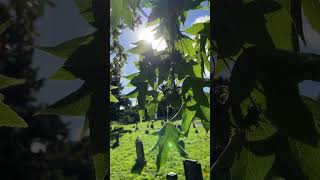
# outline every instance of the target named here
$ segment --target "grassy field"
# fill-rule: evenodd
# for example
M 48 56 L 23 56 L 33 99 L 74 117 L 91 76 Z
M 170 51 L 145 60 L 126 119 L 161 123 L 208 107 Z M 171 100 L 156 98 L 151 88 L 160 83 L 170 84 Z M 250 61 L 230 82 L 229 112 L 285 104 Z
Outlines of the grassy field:
M 128 180 L 135 179 L 139 180 L 160 179 L 166 179 L 164 176 L 170 172 L 174 172 L 178 174 L 178 179 L 181 180 L 185 179 L 184 175 L 183 162 L 184 158 L 179 155 L 178 151 L 174 147 L 170 153 L 170 156 L 166 164 L 160 168 L 159 172 L 156 172 L 156 165 L 155 160 L 158 149 L 157 149 L 152 152 L 148 152 L 157 140 L 157 136 L 151 134 L 162 126 L 160 121 L 155 121 L 155 129 L 148 128 L 146 122 L 138 125 L 139 130 L 135 131 L 134 128 L 135 125 L 126 125 L 112 124 L 112 127 L 123 127 L 125 131 L 132 131 L 132 133 L 126 132 L 120 134 L 120 145 L 116 147 L 111 148 L 110 154 L 111 156 L 111 179 L 120 180 Z M 195 128 L 191 126 L 190 132 L 188 138 L 182 138 L 185 143 L 186 149 L 191 159 L 198 160 L 201 164 L 204 178 L 209 180 L 210 162 L 210 138 L 209 133 L 207 134 L 200 124 L 200 121 L 196 121 L 196 125 L 199 133 L 195 133 Z M 143 168 L 139 168 L 135 165 L 136 154 L 135 141 L 138 136 L 141 139 L 144 145 L 144 150 L 147 163 Z M 145 135 L 145 129 L 148 129 L 150 133 Z M 115 142 L 111 139 L 111 145 Z

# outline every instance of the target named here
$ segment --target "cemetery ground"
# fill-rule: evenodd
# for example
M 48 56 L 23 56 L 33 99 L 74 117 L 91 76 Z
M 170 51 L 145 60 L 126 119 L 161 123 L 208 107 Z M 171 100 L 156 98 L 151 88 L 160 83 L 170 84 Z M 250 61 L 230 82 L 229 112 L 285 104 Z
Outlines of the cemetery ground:
M 135 124 L 125 125 L 121 125 L 116 123 L 112 123 L 112 130 L 122 128 L 117 132 L 120 132 L 119 145 L 113 146 L 115 142 L 115 138 L 111 136 L 111 148 L 110 152 L 111 174 L 110 173 L 111 179 L 124 179 L 129 180 L 133 179 L 137 180 L 154 179 L 166 179 L 166 174 L 173 172 L 178 173 L 178 179 L 181 180 L 185 179 L 183 161 L 185 158 L 181 157 L 179 153 L 175 147 L 172 148 L 165 165 L 160 168 L 159 172 L 156 172 L 156 156 L 158 148 L 151 152 L 149 152 L 150 148 L 156 143 L 158 136 L 151 134 L 161 127 L 161 120 L 154 121 L 154 129 L 150 128 L 151 122 L 143 122 L 142 124 L 138 123 L 139 130 L 135 131 Z M 210 174 L 210 132 L 207 133 L 201 125 L 201 121 L 195 121 L 196 129 L 191 124 L 189 135 L 190 136 L 181 138 L 184 141 L 186 150 L 189 155 L 189 159 L 197 160 L 201 163 L 203 178 L 209 180 Z M 135 141 L 138 136 L 143 143 L 145 156 L 147 163 L 141 168 L 136 162 L 137 157 L 136 152 Z M 176 120 L 175 124 L 180 124 L 182 123 Z M 149 134 L 145 134 L 145 130 L 149 130 Z M 194 132 L 198 129 L 198 133 Z

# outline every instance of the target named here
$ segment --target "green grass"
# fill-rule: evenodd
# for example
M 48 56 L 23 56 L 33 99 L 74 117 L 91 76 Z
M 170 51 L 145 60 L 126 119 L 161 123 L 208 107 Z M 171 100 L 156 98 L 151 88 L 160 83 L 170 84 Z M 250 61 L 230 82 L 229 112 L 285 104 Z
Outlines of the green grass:
M 122 127 L 126 130 L 131 130 L 133 133 L 122 133 L 120 139 L 120 146 L 110 150 L 111 160 L 111 179 L 124 180 L 128 180 L 135 179 L 139 180 L 152 179 L 164 179 L 169 172 L 174 172 L 178 174 L 178 179 L 185 179 L 184 173 L 183 162 L 184 158 L 180 156 L 177 150 L 173 148 L 165 165 L 160 168 L 159 172 L 156 172 L 156 160 L 155 160 L 158 149 L 151 152 L 148 152 L 157 140 L 157 136 L 151 134 L 162 126 L 160 121 L 155 121 L 155 129 L 147 128 L 147 122 L 138 125 L 139 129 L 138 131 L 134 131 L 134 124 L 128 125 L 121 125 L 113 123 L 111 127 Z M 186 149 L 189 155 L 189 159 L 197 160 L 201 163 L 204 179 L 209 179 L 210 163 L 210 138 L 209 133 L 207 134 L 202 126 L 197 127 L 199 134 L 195 133 L 196 129 L 191 126 L 188 138 L 182 138 L 185 143 Z M 140 172 L 135 168 L 136 150 L 135 145 L 135 141 L 138 136 L 143 141 L 145 156 L 147 163 Z M 150 134 L 146 134 L 145 133 L 146 128 L 149 130 Z M 196 121 L 196 125 L 200 125 L 200 121 Z M 112 145 L 114 141 L 112 139 L 111 144 Z

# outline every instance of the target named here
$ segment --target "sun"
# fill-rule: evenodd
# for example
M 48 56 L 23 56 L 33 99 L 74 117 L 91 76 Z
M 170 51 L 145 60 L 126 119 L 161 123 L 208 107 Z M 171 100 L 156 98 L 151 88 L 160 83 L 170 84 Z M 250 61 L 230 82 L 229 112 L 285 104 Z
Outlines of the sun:
M 141 40 L 145 40 L 150 43 L 152 43 L 154 40 L 154 32 L 152 32 L 152 29 L 148 28 L 144 28 L 139 34 L 139 39 Z
M 154 36 L 155 32 L 154 30 L 153 32 L 154 27 L 146 27 L 139 32 L 139 37 L 138 35 L 139 40 L 143 40 L 147 41 L 147 42 L 152 44 L 152 48 L 156 50 L 157 51 L 162 51 L 166 49 L 167 47 L 167 45 L 163 37 L 161 37 L 157 39 L 156 40 Z

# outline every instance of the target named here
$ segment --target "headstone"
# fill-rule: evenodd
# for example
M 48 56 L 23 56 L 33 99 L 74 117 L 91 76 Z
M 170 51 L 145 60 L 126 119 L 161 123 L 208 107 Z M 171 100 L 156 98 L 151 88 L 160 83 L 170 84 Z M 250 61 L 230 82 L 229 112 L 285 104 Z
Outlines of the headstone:
M 170 173 L 166 175 L 166 179 L 169 180 L 177 180 L 178 179 L 178 175 L 176 173 L 172 172 L 170 172 Z
M 145 134 L 149 134 L 149 130 L 145 130 Z
M 153 122 L 150 126 L 150 128 L 154 129 L 154 125 Z
M 146 163 L 144 154 L 144 150 L 142 141 L 138 138 L 137 138 L 135 142 L 136 148 L 137 159 L 136 160 L 139 164 L 140 165 L 144 165 Z
M 187 159 L 183 161 L 184 167 L 184 169 L 186 180 L 203 180 L 202 170 L 201 165 L 198 161 L 194 160 Z
M 183 140 L 179 140 L 179 142 L 178 142 L 180 146 L 184 149 L 185 149 L 185 144 Z
M 114 143 L 118 145 L 119 145 L 119 141 L 120 135 L 118 131 L 115 135 L 116 142 Z
M 199 133 L 199 132 L 196 128 L 195 133 Z

